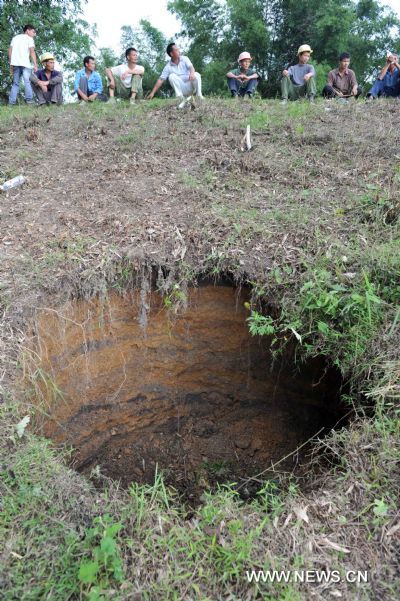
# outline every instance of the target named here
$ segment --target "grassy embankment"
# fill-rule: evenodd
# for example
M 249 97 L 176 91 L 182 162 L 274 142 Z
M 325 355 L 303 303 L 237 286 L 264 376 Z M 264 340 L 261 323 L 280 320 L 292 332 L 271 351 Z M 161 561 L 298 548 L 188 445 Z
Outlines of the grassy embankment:
M 178 114 L 171 104 L 154 101 L 135 110 L 123 105 L 36 110 L 0 109 L 1 176 L 7 177 L 23 172 L 29 185 L 1 197 L 1 250 L 2 462 L 2 587 L 6 599 L 246 599 L 256 598 L 293 600 L 309 598 L 395 599 L 399 583 L 395 576 L 395 544 L 398 539 L 398 436 L 400 288 L 399 215 L 400 162 L 394 151 L 398 144 L 397 107 L 395 103 L 350 106 L 293 104 L 283 108 L 273 101 L 242 104 L 216 100 L 193 112 Z M 184 507 L 158 476 L 153 487 L 134 485 L 126 492 L 110 481 L 101 493 L 66 466 L 66 454 L 17 424 L 36 411 L 32 391 L 22 393 L 19 386 L 27 325 L 36 306 L 56 306 L 67 298 L 122 291 L 138 284 L 161 265 L 158 283 L 172 312 L 185 297 L 187 285 L 201 275 L 228 274 L 238 282 L 249 282 L 254 292 L 249 324 L 255 334 L 275 334 L 277 351 L 286 341 L 297 340 L 296 360 L 324 353 L 342 372 L 351 389 L 347 402 L 357 408 L 358 417 L 346 428 L 317 443 L 326 452 L 322 467 L 310 472 L 306 487 L 293 478 L 275 476 L 251 502 L 243 503 L 231 486 L 206 495 L 205 504 L 193 511 Z M 369 583 L 248 583 L 246 569 L 369 570 Z M 240 137 L 247 122 L 252 126 L 254 147 L 251 153 L 240 153 Z

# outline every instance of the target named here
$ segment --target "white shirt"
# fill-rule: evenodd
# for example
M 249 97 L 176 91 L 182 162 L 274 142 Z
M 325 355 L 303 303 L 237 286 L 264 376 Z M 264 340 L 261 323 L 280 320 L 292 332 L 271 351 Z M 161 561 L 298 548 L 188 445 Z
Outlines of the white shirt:
M 30 48 L 35 48 L 34 39 L 30 36 L 24 33 L 25 34 L 19 34 L 13 37 L 10 46 L 12 47 L 11 60 L 10 64 L 13 66 L 18 66 L 28 68 L 32 68 L 29 52 Z
M 111 68 L 111 70 L 112 74 L 120 78 L 122 83 L 126 88 L 130 88 L 132 84 L 132 74 L 128 74 L 125 79 L 122 79 L 122 75 L 127 71 L 128 67 L 126 64 L 122 64 Z M 136 65 L 136 68 L 143 71 L 143 73 L 137 73 L 141 75 L 145 72 L 144 71 L 143 67 Z
M 189 79 L 190 70 L 193 66 L 189 58 L 185 56 L 181 56 L 178 64 L 173 63 L 171 59 L 164 68 L 160 76 L 160 80 L 167 80 L 171 74 L 175 74 L 179 76 L 183 81 L 188 81 Z

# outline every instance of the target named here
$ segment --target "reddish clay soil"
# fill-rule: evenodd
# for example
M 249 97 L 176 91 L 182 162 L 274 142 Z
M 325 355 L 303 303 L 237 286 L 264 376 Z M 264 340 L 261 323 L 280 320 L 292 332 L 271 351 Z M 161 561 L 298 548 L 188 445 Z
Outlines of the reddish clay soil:
M 142 304 L 139 292 L 123 297 L 113 294 L 104 301 L 73 301 L 57 311 L 46 309 L 38 311 L 31 345 L 35 350 L 34 369 L 47 374 L 51 383 L 41 384 L 42 404 L 51 418 L 40 421 L 43 433 L 58 443 L 68 443 L 75 448 L 74 465 L 88 475 L 98 465 L 102 474 L 120 480 L 124 486 L 133 481 L 153 483 L 156 465 L 166 473 L 169 482 L 194 497 L 197 490 L 223 481 L 238 481 L 270 467 L 324 427 L 333 426 L 338 416 L 337 393 L 340 382 L 322 374 L 321 365 L 308 365 L 298 374 L 284 361 L 273 369 L 267 341 L 251 337 L 246 322 L 248 293 L 228 286 L 203 285 L 189 290 L 188 307 L 177 316 L 166 310 L 158 293 L 150 293 L 147 323 L 143 323 Z M 279 468 L 293 469 L 292 457 Z

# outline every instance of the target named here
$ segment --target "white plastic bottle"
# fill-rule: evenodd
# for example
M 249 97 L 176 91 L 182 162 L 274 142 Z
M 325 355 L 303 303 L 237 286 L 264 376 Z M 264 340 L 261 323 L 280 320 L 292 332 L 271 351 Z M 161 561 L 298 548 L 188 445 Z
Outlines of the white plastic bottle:
M 10 180 L 8 180 L 1 185 L 0 186 L 0 190 L 4 192 L 9 190 L 15 187 L 17 187 L 25 183 L 26 182 L 26 178 L 24 176 L 20 175 L 16 177 L 15 177 Z

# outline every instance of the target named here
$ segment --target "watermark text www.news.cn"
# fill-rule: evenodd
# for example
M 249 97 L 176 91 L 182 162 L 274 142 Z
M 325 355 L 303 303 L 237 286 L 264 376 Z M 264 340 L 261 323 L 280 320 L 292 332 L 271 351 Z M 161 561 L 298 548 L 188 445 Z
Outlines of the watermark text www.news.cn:
M 368 575 L 368 571 L 358 570 L 348 570 L 344 571 L 334 570 L 318 570 L 310 569 L 308 570 L 246 570 L 246 578 L 248 582 L 259 583 L 294 583 L 307 584 L 311 583 L 320 584 L 325 584 L 345 582 L 359 584 L 368 583 L 369 579 Z

